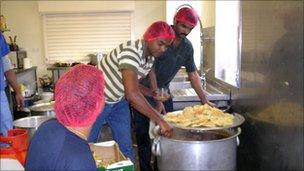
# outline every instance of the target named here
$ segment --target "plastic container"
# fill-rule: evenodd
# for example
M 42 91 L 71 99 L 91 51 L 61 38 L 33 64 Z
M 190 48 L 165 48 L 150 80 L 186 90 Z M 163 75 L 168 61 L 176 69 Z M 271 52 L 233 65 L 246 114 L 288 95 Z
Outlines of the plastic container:
M 25 90 L 26 88 L 24 84 L 20 84 L 19 87 L 21 93 L 24 98 L 25 96 Z
M 14 171 L 12 170 L 20 171 L 24 171 L 24 168 L 19 161 L 15 159 L 5 158 L 1 158 L 0 161 L 1 170 Z
M 0 136 L 0 144 L 1 142 L 0 151 L 0 157 L 3 158 L 8 158 L 17 159 L 23 166 L 25 163 L 25 162 L 28 146 L 29 142 L 28 131 L 24 129 L 12 129 L 8 131 L 8 135 L 6 136 Z

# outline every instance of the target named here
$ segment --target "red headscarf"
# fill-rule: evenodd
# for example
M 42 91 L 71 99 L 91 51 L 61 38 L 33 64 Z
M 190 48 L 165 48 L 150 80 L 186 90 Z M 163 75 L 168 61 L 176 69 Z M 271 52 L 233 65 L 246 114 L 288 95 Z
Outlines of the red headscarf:
M 175 36 L 175 32 L 174 31 L 166 22 L 162 21 L 158 21 L 151 24 L 144 34 L 144 40 L 149 41 L 153 41 L 153 40 L 162 38 L 165 39 L 169 39 L 174 40 Z
M 101 112 L 104 105 L 104 90 L 105 84 L 104 77 L 102 71 L 94 67 L 89 65 L 80 64 L 73 67 L 66 73 L 60 77 L 55 86 L 55 109 L 56 117 L 60 123 L 66 126 L 83 127 L 92 125 L 95 121 L 97 117 Z
M 198 21 L 198 15 L 194 9 L 186 7 L 185 7 L 183 8 L 182 8 L 175 14 L 174 19 L 175 20 L 179 22 L 187 24 L 193 27 L 195 27 Z

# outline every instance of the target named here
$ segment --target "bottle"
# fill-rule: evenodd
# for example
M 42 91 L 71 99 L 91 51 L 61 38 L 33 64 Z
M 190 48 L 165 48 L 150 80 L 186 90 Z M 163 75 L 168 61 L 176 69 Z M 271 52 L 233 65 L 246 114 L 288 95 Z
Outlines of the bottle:
M 25 97 L 25 90 L 26 88 L 24 84 L 20 84 L 19 87 L 19 89 L 23 97 Z

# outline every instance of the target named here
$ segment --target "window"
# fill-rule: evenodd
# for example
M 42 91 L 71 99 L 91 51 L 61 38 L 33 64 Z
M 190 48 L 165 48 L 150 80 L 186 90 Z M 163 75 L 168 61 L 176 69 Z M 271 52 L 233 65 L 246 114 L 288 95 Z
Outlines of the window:
M 88 54 L 95 54 L 99 52 L 107 53 L 117 46 L 118 44 L 131 39 L 131 12 L 115 12 L 99 13 L 93 12 L 95 13 L 74 13 L 52 14 L 44 14 L 43 19 L 46 60 L 47 63 L 64 62 L 68 63 L 75 62 L 82 62 L 84 63 L 89 62 Z
M 240 26 L 240 1 L 216 1 L 216 5 L 215 38 L 215 77 L 237 87 L 240 87 L 240 74 L 239 76 L 240 68 L 241 37 Z
M 177 1 L 167 0 L 166 3 L 166 19 L 168 24 L 173 24 L 173 19 L 176 12 L 179 8 L 183 6 L 187 7 L 191 6 L 190 7 L 194 8 L 198 15 L 202 14 L 201 13 L 201 8 L 202 6 L 201 1 L 185 1 L 181 0 Z M 197 24 L 197 25 L 190 33 L 187 37 L 187 39 L 189 39 L 192 44 L 194 51 L 194 60 L 197 68 L 200 68 L 201 63 L 201 38 L 200 36 L 201 32 L 200 23 Z

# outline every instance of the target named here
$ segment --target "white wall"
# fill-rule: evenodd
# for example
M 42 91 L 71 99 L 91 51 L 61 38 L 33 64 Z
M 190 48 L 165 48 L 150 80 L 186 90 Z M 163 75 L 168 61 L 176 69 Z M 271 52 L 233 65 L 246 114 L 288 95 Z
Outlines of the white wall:
M 40 13 L 41 12 L 76 12 L 101 11 L 109 11 L 118 10 L 123 11 L 130 10 L 134 10 L 134 8 L 135 2 L 133 1 L 39 1 L 38 4 Z
M 1 1 L 1 13 L 6 17 L 7 25 L 10 30 L 9 32 L 4 32 L 5 37 L 17 35 L 17 43 L 19 47 L 24 48 L 27 52 L 28 57 L 31 59 L 34 66 L 38 66 L 38 75 L 40 76 L 47 73 L 45 64 L 44 63 L 44 55 L 42 25 L 42 20 L 41 16 L 38 11 L 37 1 Z
M 138 38 L 141 37 L 147 27 L 153 22 L 157 20 L 165 20 L 165 1 L 76 1 L 15 1 L 1 0 L 1 13 L 7 18 L 7 26 L 12 31 L 3 33 L 7 37 L 17 35 L 17 44 L 26 50 L 29 58 L 31 58 L 33 65 L 38 66 L 38 78 L 45 74 L 50 74 L 45 63 L 42 26 L 42 13 L 58 12 L 101 11 L 117 10 L 124 11 L 134 11 L 134 38 Z
M 155 0 L 148 1 L 136 0 L 135 3 L 135 10 L 134 17 L 135 25 L 134 23 L 135 29 L 134 27 L 135 32 L 135 36 L 138 37 L 142 36 L 148 26 L 149 26 L 154 22 L 158 20 L 163 20 L 164 22 L 166 18 L 165 11 L 165 0 L 157 1 L 159 0 L 153 1 Z
M 212 27 L 215 26 L 215 1 L 202 1 L 202 7 L 201 20 L 204 28 L 208 27 Z
M 0 4 L 1 6 L 1 13 L 7 18 L 7 25 L 11 31 L 3 33 L 7 37 L 17 35 L 17 42 L 19 46 L 27 50 L 28 57 L 32 59 L 33 65 L 38 66 L 38 76 L 42 76 L 44 74 L 51 73 L 45 69 L 48 67 L 45 64 L 42 25 L 42 13 L 53 12 L 98 11 L 120 10 L 123 11 L 134 11 L 134 33 L 133 38 L 137 38 L 141 37 L 146 28 L 153 22 L 159 20 L 166 20 L 165 8 L 166 6 L 166 1 L 144 1 L 140 0 L 132 1 L 17 1 L 1 0 Z M 215 26 L 214 18 L 215 2 L 211 1 L 202 1 L 202 8 L 201 19 L 203 23 L 203 27 Z

